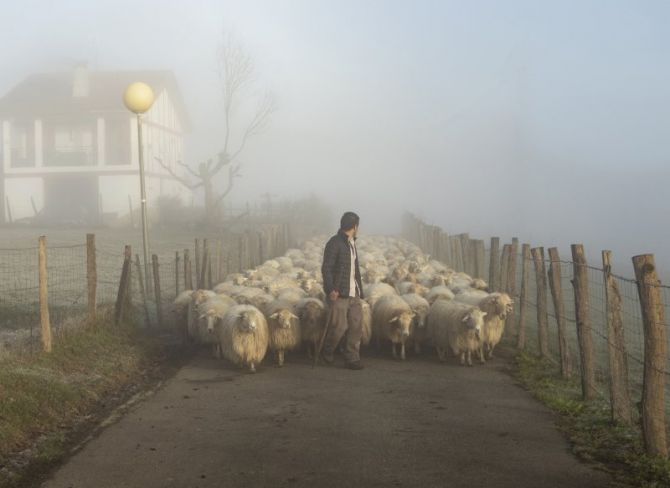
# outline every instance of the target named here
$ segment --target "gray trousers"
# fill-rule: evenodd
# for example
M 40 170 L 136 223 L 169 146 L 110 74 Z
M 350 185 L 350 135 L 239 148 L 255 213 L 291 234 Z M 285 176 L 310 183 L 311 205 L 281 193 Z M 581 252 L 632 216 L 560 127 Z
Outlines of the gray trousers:
M 348 297 L 338 297 L 334 303 L 331 302 L 331 321 L 329 325 L 328 333 L 324 341 L 323 354 L 325 357 L 332 358 L 335 349 L 345 333 L 347 334 L 344 355 L 347 362 L 360 361 L 360 356 L 359 351 L 362 332 L 362 307 L 360 298 Z

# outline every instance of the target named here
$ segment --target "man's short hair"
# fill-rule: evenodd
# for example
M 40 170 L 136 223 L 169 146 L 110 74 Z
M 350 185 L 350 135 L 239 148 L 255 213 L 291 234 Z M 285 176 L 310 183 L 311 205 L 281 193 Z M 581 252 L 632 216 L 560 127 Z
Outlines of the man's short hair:
M 352 212 L 345 212 L 342 216 L 340 222 L 340 227 L 342 231 L 347 231 L 359 225 L 360 218 L 356 213 Z

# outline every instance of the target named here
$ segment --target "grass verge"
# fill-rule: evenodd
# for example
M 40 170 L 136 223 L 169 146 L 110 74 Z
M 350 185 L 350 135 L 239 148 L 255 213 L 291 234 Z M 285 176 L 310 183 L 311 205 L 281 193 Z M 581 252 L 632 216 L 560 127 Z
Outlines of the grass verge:
M 653 488 L 670 487 L 670 460 L 650 457 L 645 453 L 639 425 L 627 426 L 611 422 L 609 402 L 604 398 L 587 404 L 581 400 L 581 389 L 578 376 L 567 381 L 561 378 L 558 365 L 525 352 L 520 353 L 508 344 L 504 346 L 506 354 L 513 358 L 513 373 L 517 380 L 538 399 L 558 414 L 558 425 L 571 442 L 573 451 L 581 459 L 597 463 L 614 475 L 619 482 L 642 488 Z
M 28 354 L 5 357 L 0 360 L 0 488 L 12 488 L 26 485 L 39 477 L 68 454 L 69 447 L 104 415 L 131 395 L 155 381 L 164 359 L 164 348 L 157 340 L 140 334 L 133 326 L 126 324 L 117 326 L 108 318 L 102 318 L 97 324 L 71 331 L 55 340 L 52 353 Z

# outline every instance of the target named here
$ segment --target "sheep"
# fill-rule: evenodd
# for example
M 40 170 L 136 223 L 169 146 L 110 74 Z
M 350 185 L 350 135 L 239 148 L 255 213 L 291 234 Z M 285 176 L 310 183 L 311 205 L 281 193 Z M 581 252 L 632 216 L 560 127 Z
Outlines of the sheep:
M 489 297 L 489 293 L 479 290 L 472 288 L 468 288 L 459 291 L 454 297 L 454 300 L 474 306 L 478 306 L 481 301 L 486 298 Z
M 323 301 L 313 298 L 304 298 L 295 305 L 295 311 L 299 318 L 302 337 L 302 341 L 307 343 L 307 349 L 308 357 L 313 358 L 317 351 L 318 345 L 326 325 L 327 315 L 326 308 Z
M 278 299 L 268 304 L 265 309 L 265 314 L 269 328 L 270 340 L 269 346 L 276 354 L 277 366 L 282 367 L 284 363 L 284 358 L 285 352 L 293 350 L 299 346 L 302 338 L 301 335 L 300 322 L 297 315 L 293 314 L 294 304 L 288 301 Z
M 213 291 L 217 294 L 222 294 L 232 296 L 242 290 L 244 288 L 240 285 L 237 285 L 231 282 L 227 281 L 218 284 L 214 286 Z
M 306 292 L 300 288 L 285 288 L 278 292 L 277 296 L 277 300 L 289 302 L 293 305 L 299 301 L 307 296 Z
M 431 306 L 428 316 L 428 324 L 431 337 L 435 345 L 440 361 L 445 361 L 445 352 L 449 347 L 456 356 L 460 356 L 460 364 L 465 365 L 467 360 L 468 366 L 472 366 L 472 352 L 479 351 L 481 355 L 481 334 L 486 314 L 477 307 L 454 301 L 438 299 Z M 479 358 L 484 362 L 483 355 Z
M 477 279 L 473 279 L 472 284 L 471 286 L 476 289 L 484 291 L 488 291 L 488 283 L 482 279 L 476 278 Z
M 405 343 L 409 337 L 411 332 L 411 324 L 415 315 L 412 311 L 410 306 L 398 295 L 386 295 L 379 298 L 376 302 L 373 308 L 373 332 L 378 342 L 382 339 L 387 339 L 391 341 L 392 354 L 394 359 L 398 358 L 396 346 L 400 344 L 400 359 L 405 361 Z
M 220 358 L 221 354 L 220 346 L 216 332 L 216 327 L 229 308 L 237 304 L 232 298 L 222 295 L 217 295 L 211 298 L 197 306 L 198 315 L 197 328 L 199 342 L 203 344 L 213 344 L 213 353 L 215 357 Z
M 496 292 L 490 294 L 479 302 L 478 307 L 483 311 L 487 313 L 482 331 L 481 341 L 483 350 L 480 351 L 480 355 L 486 354 L 489 360 L 493 358 L 493 351 L 495 347 L 500 341 L 504 332 L 505 320 L 508 314 L 513 311 L 513 301 L 507 293 L 500 293 Z
M 415 293 L 401 295 L 401 297 L 411 308 L 415 314 L 412 332 L 412 337 L 414 344 L 414 349 L 416 354 L 420 354 L 421 350 L 421 344 L 428 339 L 428 334 L 426 324 L 426 318 L 430 308 L 430 304 L 425 298 Z
M 398 295 L 397 291 L 391 285 L 384 283 L 376 283 L 367 285 L 363 288 L 365 299 L 374 310 L 375 303 L 380 297 L 387 295 Z
M 266 293 L 261 293 L 249 298 L 248 303 L 249 304 L 254 306 L 260 310 L 262 310 L 271 302 L 275 300 L 275 298 L 273 295 Z
M 448 287 L 444 286 L 437 286 L 430 289 L 430 290 L 425 297 L 431 305 L 439 298 L 450 300 L 454 299 L 454 294 Z
M 252 298 L 265 293 L 262 289 L 250 287 L 244 287 L 236 293 L 231 295 L 235 301 L 239 304 L 251 304 L 251 300 Z
M 197 307 L 209 299 L 218 295 L 210 290 L 199 289 L 192 292 L 191 297 L 191 301 L 188 306 L 186 331 L 188 336 L 193 339 L 197 338 L 197 324 L 198 320 Z
M 396 284 L 396 288 L 401 296 L 402 295 L 411 293 L 415 293 L 424 297 L 429 293 L 430 289 L 424 286 L 419 283 L 415 283 L 410 281 L 404 281 Z
M 267 284 L 265 288 L 265 291 L 276 296 L 282 290 L 286 288 L 299 288 L 299 283 L 294 279 L 284 276 L 280 275 Z
M 250 305 L 236 305 L 229 308 L 222 320 L 218 330 L 220 349 L 224 358 L 240 366 L 248 367 L 250 372 L 255 373 L 256 367 L 264 358 L 268 348 L 269 340 L 269 332 L 266 320 L 262 313 L 257 308 Z

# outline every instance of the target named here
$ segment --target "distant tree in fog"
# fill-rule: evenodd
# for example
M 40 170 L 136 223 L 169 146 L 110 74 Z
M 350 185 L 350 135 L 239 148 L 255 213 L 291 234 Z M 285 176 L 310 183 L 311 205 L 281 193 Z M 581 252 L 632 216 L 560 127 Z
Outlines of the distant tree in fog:
M 177 163 L 185 169 L 191 178 L 185 178 L 177 174 L 160 159 L 156 158 L 161 165 L 175 178 L 191 190 L 196 190 L 202 187 L 204 195 L 206 225 L 214 227 L 221 222 L 223 213 L 223 200 L 233 188 L 235 179 L 241 177 L 240 170 L 243 164 L 238 160 L 251 138 L 262 132 L 275 108 L 274 96 L 268 91 L 259 95 L 254 89 L 257 84 L 257 79 L 252 58 L 246 49 L 230 34 L 225 32 L 217 51 L 217 67 L 220 83 L 224 120 L 222 149 L 216 157 L 200 163 L 195 167 L 181 162 Z M 227 181 L 223 189 L 217 188 L 215 178 L 226 166 L 228 170 Z

